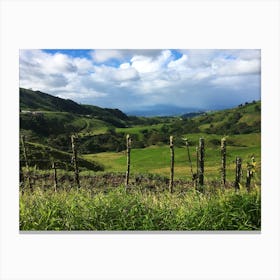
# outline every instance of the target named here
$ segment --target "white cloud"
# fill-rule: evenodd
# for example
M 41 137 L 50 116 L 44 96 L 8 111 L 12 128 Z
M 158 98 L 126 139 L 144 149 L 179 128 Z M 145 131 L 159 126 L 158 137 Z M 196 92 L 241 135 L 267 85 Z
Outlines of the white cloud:
M 113 72 L 113 79 L 116 81 L 136 80 L 139 78 L 138 72 L 134 69 L 135 68 L 130 67 L 132 68 L 121 69 Z
M 251 59 L 253 60 L 241 60 L 223 61 L 219 66 L 217 70 L 217 74 L 220 75 L 237 75 L 250 74 L 254 74 L 259 73 L 261 68 L 260 64 L 260 60 L 256 59 Z
M 171 57 L 171 51 L 167 50 L 164 51 L 163 50 L 159 56 L 155 58 L 147 56 L 139 55 L 133 56 L 131 59 L 131 66 L 135 68 L 139 73 L 147 73 L 159 71 L 168 63 Z
M 218 77 L 212 80 L 211 79 L 211 84 L 215 85 L 216 86 L 228 87 L 227 86 L 235 87 L 235 88 L 241 84 L 243 79 L 239 76 L 225 76 L 223 77 Z
M 81 99 L 96 98 L 100 97 L 104 97 L 108 95 L 107 93 L 97 92 L 98 91 L 82 92 L 78 92 L 64 91 L 61 93 L 60 94 L 58 90 L 57 92 L 54 92 L 54 95 L 61 98 L 70 99 L 74 99 L 78 98 L 79 100 Z
M 176 68 L 178 70 L 184 70 L 187 66 L 187 62 L 188 58 L 186 54 L 183 54 L 182 57 L 176 60 L 172 60 L 168 65 L 169 68 Z
M 206 67 L 210 65 L 211 65 L 212 60 L 217 56 L 218 51 L 216 50 L 208 49 L 210 50 L 203 50 L 198 49 L 194 50 L 181 50 L 181 52 L 187 56 L 188 60 L 188 65 L 191 67 L 196 67 L 194 68 L 201 67 Z
M 105 50 L 95 50 L 91 52 L 91 55 L 94 61 L 98 63 L 104 62 L 110 59 L 119 59 L 123 58 L 122 52 L 118 50 L 111 50 L 107 49 Z
M 195 74 L 193 78 L 195 79 L 193 80 L 201 80 L 209 77 L 213 74 L 209 71 L 200 71 L 202 72 L 197 72 L 199 73 Z
M 224 53 L 229 55 L 234 56 L 237 58 L 247 60 L 256 59 L 260 60 L 261 56 L 261 51 L 258 49 L 239 49 L 235 50 L 225 50 Z
M 112 59 L 117 60 L 123 60 L 130 61 L 132 57 L 136 56 L 140 56 L 154 58 L 158 57 L 162 52 L 162 50 L 154 49 L 113 49 L 115 50 L 107 49 L 98 49 L 97 50 L 93 50 L 90 54 L 94 62 L 99 63 L 104 63 Z
M 87 74 L 89 72 L 93 71 L 93 66 L 92 62 L 85 58 L 75 58 L 73 61 L 77 69 L 77 72 L 80 74 Z
M 215 104 L 217 95 L 230 95 L 233 101 L 238 99 L 239 103 L 254 95 L 256 100 L 260 94 L 260 50 L 180 50 L 176 53 L 171 50 L 97 50 L 91 51 L 89 56 L 75 57 L 58 51 L 54 53 L 49 53 L 39 50 L 20 50 L 20 87 L 31 88 L 59 96 L 106 107 L 119 107 L 123 110 L 127 107 L 146 105 L 154 102 L 181 105 L 194 105 L 202 104 L 202 97 L 204 103 Z

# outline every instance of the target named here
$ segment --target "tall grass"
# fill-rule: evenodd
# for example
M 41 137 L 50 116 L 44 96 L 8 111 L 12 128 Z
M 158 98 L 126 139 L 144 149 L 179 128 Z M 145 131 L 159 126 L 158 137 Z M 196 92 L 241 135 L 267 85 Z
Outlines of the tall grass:
M 141 189 L 128 190 L 121 186 L 106 193 L 102 192 L 95 193 L 88 189 L 73 189 L 69 191 L 61 190 L 56 193 L 50 190 L 44 191 L 38 188 L 34 193 L 26 192 L 20 195 L 20 230 L 90 230 L 94 231 L 99 230 L 163 230 L 167 231 L 188 230 L 259 230 L 261 226 L 261 201 L 260 190 L 254 189 L 250 192 L 243 190 L 237 192 L 231 189 L 221 190 L 209 188 L 202 194 L 193 189 L 183 192 L 177 192 L 173 194 L 167 192 L 153 192 Z

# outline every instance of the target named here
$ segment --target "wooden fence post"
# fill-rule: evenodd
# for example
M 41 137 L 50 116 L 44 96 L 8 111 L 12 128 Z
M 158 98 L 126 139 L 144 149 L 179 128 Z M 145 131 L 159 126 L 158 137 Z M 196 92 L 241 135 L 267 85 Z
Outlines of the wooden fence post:
M 205 139 L 201 138 L 199 140 L 199 156 L 198 160 L 199 162 L 198 179 L 199 186 L 203 186 L 204 184 L 204 157 L 205 153 L 204 148 L 204 140 Z
M 23 152 L 25 163 L 26 168 L 27 172 L 27 182 L 29 187 L 31 191 L 33 191 L 33 187 L 31 183 L 30 172 L 28 161 L 27 153 L 26 150 L 25 141 L 25 137 L 23 134 L 21 137 L 22 148 L 23 146 Z
M 171 161 L 170 172 L 169 189 L 172 194 L 174 190 L 174 149 L 173 136 L 170 136 L 170 149 Z
M 251 180 L 254 174 L 255 170 L 256 163 L 255 158 L 253 155 L 251 158 L 251 162 L 249 163 L 248 161 L 247 165 L 246 182 L 246 187 L 249 192 L 251 188 Z
M 199 167 L 199 159 L 198 146 L 196 146 L 196 172 L 195 185 L 197 188 L 198 181 Z
M 52 164 L 52 167 L 54 171 L 54 190 L 56 193 L 57 189 L 57 184 L 58 186 L 57 179 L 57 173 L 56 164 L 54 161 Z
M 76 183 L 78 188 L 80 188 L 79 172 L 78 167 L 77 157 L 76 140 L 77 137 L 74 135 L 71 136 L 72 151 L 73 155 L 72 159 L 74 167 L 75 177 L 75 183 Z
M 129 183 L 130 169 L 130 160 L 131 144 L 131 139 L 129 134 L 127 134 L 126 138 L 127 154 L 127 167 L 126 174 L 125 185 L 127 188 Z
M 247 165 L 246 178 L 246 187 L 249 192 L 250 190 L 251 184 L 251 180 L 253 173 L 251 169 L 251 165 L 249 164 Z
M 241 171 L 242 159 L 240 157 L 236 157 L 236 166 L 235 177 L 235 181 L 234 186 L 236 190 L 240 189 L 240 185 L 239 187 L 241 176 Z
M 221 140 L 221 181 L 224 186 L 225 186 L 226 182 L 226 140 L 227 139 L 223 138 Z
M 193 172 L 192 162 L 191 159 L 189 147 L 189 142 L 187 138 L 182 139 L 185 140 L 186 145 L 187 149 L 187 153 L 189 164 L 190 162 L 190 166 L 192 178 L 193 181 L 195 178 L 195 174 Z
M 251 183 L 252 173 L 250 169 L 247 169 L 246 178 L 246 187 L 248 191 L 250 191 Z

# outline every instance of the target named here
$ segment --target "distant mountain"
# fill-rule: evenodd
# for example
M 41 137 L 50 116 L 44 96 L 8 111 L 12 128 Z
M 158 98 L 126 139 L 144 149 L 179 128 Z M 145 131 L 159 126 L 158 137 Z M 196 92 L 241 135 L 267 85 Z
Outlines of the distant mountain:
M 142 116 L 146 117 L 161 116 L 180 116 L 189 113 L 197 113 L 203 111 L 199 108 L 185 107 L 186 108 L 172 105 L 165 104 L 161 104 L 157 105 L 140 108 L 136 110 L 126 111 L 125 113 L 130 116 Z

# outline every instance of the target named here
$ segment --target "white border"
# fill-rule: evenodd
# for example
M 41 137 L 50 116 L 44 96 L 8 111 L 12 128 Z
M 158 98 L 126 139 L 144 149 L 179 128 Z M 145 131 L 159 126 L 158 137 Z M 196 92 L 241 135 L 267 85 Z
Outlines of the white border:
M 1 194 L 0 279 L 181 279 L 280 279 L 279 228 L 279 135 L 279 26 L 279 2 L 275 0 L 245 1 L 141 1 L 52 1 L 1 0 L 1 97 L 0 101 L 1 127 Z M 18 52 L 19 48 L 224 48 L 262 48 L 262 234 L 130 234 L 18 234 L 18 173 Z

